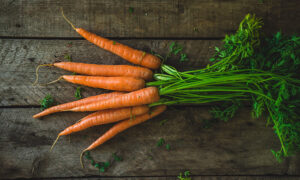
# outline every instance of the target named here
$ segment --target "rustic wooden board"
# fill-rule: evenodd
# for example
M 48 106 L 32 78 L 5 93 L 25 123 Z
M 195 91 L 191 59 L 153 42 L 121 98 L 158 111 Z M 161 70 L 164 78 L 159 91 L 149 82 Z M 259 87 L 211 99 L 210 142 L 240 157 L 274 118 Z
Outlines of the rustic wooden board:
M 279 147 L 279 143 L 271 128 L 266 128 L 264 119 L 251 119 L 249 110 L 245 109 L 241 110 L 235 118 L 226 123 L 222 122 L 214 124 L 212 128 L 205 129 L 202 122 L 213 120 L 206 107 L 174 107 L 168 109 L 165 113 L 154 119 L 125 131 L 92 152 L 92 156 L 99 161 L 106 161 L 112 159 L 111 154 L 115 152 L 123 157 L 123 161 L 114 163 L 103 176 L 175 176 L 186 170 L 190 170 L 193 175 L 264 175 L 268 174 L 279 175 L 299 175 L 300 156 L 289 158 L 280 164 L 278 164 L 269 149 Z M 49 116 L 42 120 L 31 119 L 32 114 L 39 112 L 39 108 L 0 108 L 0 129 L 1 133 L 0 142 L 0 160 L 1 164 L 0 177 L 4 178 L 55 177 L 78 177 L 94 175 L 99 175 L 97 170 L 87 163 L 87 169 L 81 169 L 79 162 L 79 153 L 108 129 L 110 125 L 95 127 L 88 130 L 71 135 L 69 143 L 68 137 L 61 137 L 53 152 L 49 153 L 49 148 L 59 131 L 83 117 L 87 113 L 60 113 Z M 164 147 L 157 147 L 156 143 L 161 137 L 167 142 L 171 148 L 168 152 Z M 164 118 L 168 120 L 162 127 L 160 123 Z
M 48 86 L 31 86 L 35 78 L 35 69 L 37 65 L 42 64 L 52 63 L 56 61 L 67 61 L 63 58 L 66 54 L 71 55 L 74 62 L 78 62 L 102 64 L 130 64 L 119 57 L 103 50 L 92 44 L 83 40 L 14 40 L 5 39 L 0 41 L 0 106 L 15 106 L 38 105 L 40 100 L 47 94 L 51 94 L 58 104 L 75 100 L 74 94 L 77 86 L 67 82 L 62 81 Z M 181 40 L 176 42 L 184 46 L 184 52 L 188 54 L 189 61 L 180 63 L 179 58 L 173 57 L 168 60 L 168 64 L 173 65 L 180 69 L 186 69 L 199 68 L 205 66 L 208 62 L 209 57 L 213 54 L 215 45 L 221 45 L 221 41 L 209 40 Z M 162 55 L 166 55 L 169 46 L 173 40 L 121 40 L 120 42 L 143 50 L 147 52 L 153 51 Z M 72 74 L 68 72 L 54 68 L 43 68 L 40 72 L 40 83 L 50 82 L 63 74 Z M 83 96 L 85 97 L 105 92 L 103 90 L 92 88 L 83 87 Z
M 286 33 L 296 33 L 300 31 L 300 13 L 299 11 L 300 5 L 298 0 L 263 0 L 263 2 L 258 0 L 241 0 L 237 1 L 231 0 L 184 0 L 147 0 L 145 1 L 133 0 L 120 1 L 116 0 L 102 0 L 104 1 L 90 0 L 79 1 L 67 0 L 63 1 L 57 0 L 33 0 L 29 1 L 23 0 L 6 0 L 1 1 L 0 14 L 0 36 L 17 37 L 80 37 L 66 22 L 61 15 L 60 8 L 63 7 L 66 15 L 70 18 L 75 25 L 106 37 L 158 37 L 162 38 L 167 37 L 198 37 L 222 37 L 226 34 L 235 31 L 239 23 L 247 13 L 254 13 L 263 18 L 267 32 L 274 32 L 280 30 Z M 133 12 L 129 11 L 132 6 Z

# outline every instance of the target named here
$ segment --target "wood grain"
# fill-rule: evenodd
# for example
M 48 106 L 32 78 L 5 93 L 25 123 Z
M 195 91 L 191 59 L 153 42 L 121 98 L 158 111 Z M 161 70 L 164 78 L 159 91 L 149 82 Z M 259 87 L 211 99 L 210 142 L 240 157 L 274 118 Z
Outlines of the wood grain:
M 67 82 L 62 81 L 48 86 L 32 86 L 35 79 L 35 68 L 40 64 L 48 64 L 57 61 L 68 61 L 63 57 L 70 54 L 74 62 L 92 63 L 99 64 L 130 64 L 117 56 L 105 51 L 86 41 L 82 40 L 11 40 L 7 39 L 0 41 L 0 106 L 13 106 L 38 105 L 40 100 L 48 94 L 52 95 L 57 103 L 69 102 L 75 100 L 74 94 L 77 86 Z M 178 57 L 171 57 L 167 63 L 183 70 L 188 68 L 189 69 L 199 68 L 205 66 L 208 62 L 209 57 L 213 54 L 214 47 L 221 44 L 221 41 L 207 40 L 182 40 L 176 42 L 184 46 L 184 51 L 188 55 L 189 61 L 180 63 Z M 173 40 L 121 40 L 120 42 L 148 52 L 152 51 L 162 55 L 166 55 L 169 46 Z M 70 74 L 72 73 L 54 68 L 45 67 L 40 70 L 40 83 L 45 83 L 53 80 L 64 74 Z M 99 89 L 83 87 L 83 96 L 85 97 L 105 92 Z
M 227 123 L 221 122 L 214 124 L 212 128 L 204 129 L 203 123 L 212 120 L 207 107 L 181 107 L 179 108 L 170 108 L 165 113 L 154 119 L 132 128 L 120 134 L 100 147 L 91 152 L 92 156 L 98 161 L 112 160 L 111 154 L 115 152 L 121 156 L 125 161 L 114 163 L 103 176 L 175 176 L 186 170 L 190 170 L 193 175 L 264 175 L 268 174 L 279 175 L 299 175 L 300 160 L 298 156 L 289 158 L 282 163 L 278 164 L 270 151 L 271 147 L 277 149 L 280 145 L 271 128 L 266 128 L 264 119 L 251 119 L 249 110 L 243 108 L 234 119 Z M 110 125 L 95 127 L 87 131 L 80 132 L 70 136 L 70 143 L 67 137 L 62 137 L 50 154 L 49 148 L 59 131 L 83 117 L 87 113 L 58 113 L 47 117 L 42 120 L 31 119 L 32 114 L 36 113 L 40 110 L 36 108 L 0 108 L 0 129 L 1 133 L 0 142 L 0 160 L 1 164 L 0 177 L 4 178 L 57 177 L 73 177 L 95 175 L 99 175 L 98 171 L 86 162 L 87 168 L 82 170 L 79 163 L 79 153 L 108 129 Z M 162 147 L 157 147 L 156 143 L 161 137 L 172 147 L 169 151 Z M 164 118 L 168 120 L 162 127 L 160 123 Z
M 57 0 L 33 0 L 29 1 L 23 0 L 2 0 L 0 10 L 0 36 L 16 37 L 80 37 L 61 16 L 60 7 L 64 9 L 66 14 L 76 26 L 84 28 L 90 31 L 106 37 L 156 37 L 163 38 L 167 37 L 178 38 L 188 38 L 223 37 L 228 33 L 235 31 L 238 25 L 247 13 L 254 13 L 265 20 L 265 30 L 269 33 L 281 30 L 285 33 L 298 33 L 300 29 L 300 11 L 299 13 L 300 4 L 298 0 L 265 0 L 261 2 L 258 0 L 201 0 L 167 0 L 163 1 L 159 0 L 148 0 L 144 1 L 134 0 L 126 0 L 122 1 L 114 0 L 87 0 L 79 1 L 67 0 L 63 1 Z M 133 13 L 128 9 L 133 8 Z

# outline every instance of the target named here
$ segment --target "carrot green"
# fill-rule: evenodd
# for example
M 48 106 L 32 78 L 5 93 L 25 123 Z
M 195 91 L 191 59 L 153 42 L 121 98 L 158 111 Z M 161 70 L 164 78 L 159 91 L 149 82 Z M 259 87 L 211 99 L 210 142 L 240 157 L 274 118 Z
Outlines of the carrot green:
M 54 102 L 54 101 L 51 95 L 49 94 L 47 95 L 45 95 L 47 96 L 40 101 L 41 106 L 41 110 L 44 110 L 52 106 Z
M 77 98 L 78 100 L 82 98 L 81 91 L 81 87 L 77 87 L 75 93 L 76 100 Z
M 211 111 L 216 118 L 226 121 L 233 117 L 238 109 L 244 104 L 251 104 L 253 117 L 258 118 L 262 116 L 267 117 L 267 125 L 272 126 L 279 140 L 281 147 L 277 150 L 271 150 L 278 162 L 300 150 L 300 122 L 299 118 L 300 114 L 300 73 L 298 72 L 300 68 L 300 37 L 296 36 L 285 37 L 279 32 L 270 38 L 259 36 L 261 35 L 262 21 L 254 16 L 248 14 L 240 24 L 236 33 L 232 35 L 226 35 L 223 46 L 215 48 L 216 53 L 210 60 L 213 64 L 201 69 L 182 72 L 177 71 L 175 68 L 164 64 L 161 67 L 161 72 L 154 75 L 155 81 L 147 83 L 148 86 L 158 86 L 161 97 L 160 101 L 150 105 L 153 106 L 164 104 L 168 105 L 177 104 L 198 104 L 220 102 L 221 106 L 214 106 Z M 174 53 L 175 44 L 170 47 Z

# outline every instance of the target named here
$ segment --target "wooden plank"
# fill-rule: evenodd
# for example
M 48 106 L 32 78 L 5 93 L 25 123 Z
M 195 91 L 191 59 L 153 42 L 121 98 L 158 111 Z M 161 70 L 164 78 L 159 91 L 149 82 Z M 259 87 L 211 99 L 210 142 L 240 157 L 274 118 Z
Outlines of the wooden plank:
M 191 176 L 192 180 L 220 180 L 218 179 L 227 180 L 250 180 L 248 179 L 255 180 L 298 180 L 300 177 L 298 176 Z M 65 180 L 72 180 L 76 179 L 81 180 L 85 180 L 104 179 L 123 180 L 176 180 L 174 179 L 178 180 L 180 179 L 176 177 L 178 176 L 158 176 L 160 177 L 154 176 L 140 176 L 136 177 L 132 176 L 120 176 L 118 177 L 112 176 L 106 177 L 108 176 L 90 176 L 88 177 L 72 177 L 62 178 Z
M 105 51 L 86 41 L 82 40 L 12 40 L 6 39 L 0 41 L 0 106 L 15 106 L 38 105 L 40 100 L 47 94 L 51 94 L 58 104 L 75 100 L 74 94 L 77 86 L 63 81 L 58 83 L 46 86 L 31 86 L 35 78 L 35 69 L 37 65 L 52 63 L 56 61 L 67 61 L 63 58 L 66 54 L 71 55 L 74 62 L 78 62 L 102 64 L 130 64 L 117 56 Z M 179 58 L 173 57 L 168 60 L 168 64 L 173 65 L 180 69 L 200 68 L 207 64 L 209 58 L 213 53 L 215 45 L 220 45 L 221 41 L 207 40 L 181 40 L 177 43 L 184 45 L 184 52 L 188 54 L 189 61 L 181 63 L 179 63 Z M 153 51 L 162 55 L 166 55 L 169 46 L 173 40 L 121 40 L 120 42 L 131 46 L 149 52 Z M 40 83 L 50 82 L 63 74 L 71 74 L 71 73 L 53 68 L 42 68 L 40 71 Z M 85 97 L 105 92 L 94 88 L 83 87 L 83 96 Z
M 132 128 L 122 133 L 93 151 L 92 156 L 98 161 L 106 161 L 111 159 L 111 153 L 117 152 L 124 160 L 120 162 L 115 162 L 103 176 L 176 176 L 181 172 L 188 170 L 194 175 L 299 175 L 299 169 L 300 161 L 299 156 L 289 158 L 281 163 L 277 163 L 269 149 L 273 148 L 278 149 L 279 143 L 271 128 L 266 128 L 264 119 L 252 119 L 248 109 L 242 109 L 233 120 L 227 123 L 221 122 L 214 124 L 212 128 L 205 129 L 202 122 L 213 120 L 206 107 L 174 107 L 168 109 L 165 113 L 154 119 Z M 108 129 L 110 125 L 92 128 L 87 131 L 76 133 L 70 137 L 70 143 L 67 137 L 61 137 L 53 151 L 49 154 L 49 149 L 58 132 L 75 122 L 87 113 L 60 113 L 49 116 L 42 120 L 35 120 L 31 118 L 32 114 L 36 113 L 40 110 L 36 108 L 0 108 L 0 129 L 1 133 L 0 142 L 0 160 L 1 164 L 0 177 L 5 178 L 80 177 L 94 175 L 99 175 L 98 171 L 85 161 L 86 169 L 81 168 L 79 162 L 79 153 Z M 156 143 L 160 138 L 164 138 L 166 143 L 170 144 L 171 149 L 166 151 L 165 147 L 157 147 Z M 168 120 L 162 127 L 160 123 L 164 118 Z
M 254 13 L 263 18 L 265 23 L 266 32 L 275 32 L 281 30 L 285 33 L 296 33 L 300 31 L 300 24 L 295 22 L 300 22 L 300 13 L 298 10 L 300 5 L 298 0 L 265 0 L 261 2 L 258 0 L 241 0 L 237 1 L 231 0 L 205 0 L 201 1 L 195 0 L 167 0 L 163 1 L 159 0 L 148 0 L 144 1 L 134 0 L 127 0 L 123 1 L 113 0 L 105 0 L 101 1 L 93 0 L 76 1 L 70 0 L 63 1 L 55 0 L 30 0 L 32 1 L 18 0 L 13 1 L 7 0 L 1 1 L 0 14 L 0 36 L 19 37 L 80 37 L 66 22 L 62 17 L 59 9 L 63 7 L 66 15 L 70 18 L 75 25 L 106 37 L 179 37 L 183 38 L 192 37 L 223 37 L 228 33 L 235 31 L 239 23 L 247 13 Z

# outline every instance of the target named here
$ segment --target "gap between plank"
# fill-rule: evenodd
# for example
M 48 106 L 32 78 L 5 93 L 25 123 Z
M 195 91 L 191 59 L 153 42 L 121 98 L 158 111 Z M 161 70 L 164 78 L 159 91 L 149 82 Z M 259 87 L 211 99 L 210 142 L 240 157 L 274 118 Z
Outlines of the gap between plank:
M 223 37 L 105 37 L 105 38 L 113 40 L 140 40 L 144 39 L 149 40 L 221 40 L 225 38 Z M 0 39 L 24 39 L 43 40 L 84 40 L 84 38 L 80 37 L 27 37 L 9 36 L 0 36 Z
M 11 109 L 16 108 L 14 109 L 21 108 L 39 108 L 42 106 L 38 105 L 12 105 L 10 106 L 0 106 L 0 110 L 1 108 L 5 109 L 3 108 Z
M 210 179 L 215 177 L 219 178 L 226 177 L 226 179 L 230 179 L 243 178 L 248 178 L 246 177 L 258 179 L 259 178 L 263 179 L 268 178 L 300 178 L 300 176 L 298 175 L 192 175 L 189 177 L 193 178 L 198 177 L 201 179 Z M 27 178 L 29 179 L 45 179 L 43 180 L 50 179 L 78 179 L 82 178 L 87 179 L 93 179 L 97 178 L 106 179 L 112 179 L 135 178 L 177 178 L 177 176 L 173 175 L 165 175 L 159 176 L 161 175 L 153 176 L 105 176 L 91 175 L 93 176 L 89 176 L 65 177 L 54 177 L 36 178 Z M 26 179 L 26 178 L 20 178 L 22 179 Z M 18 177 L 16 180 L 19 179 Z

